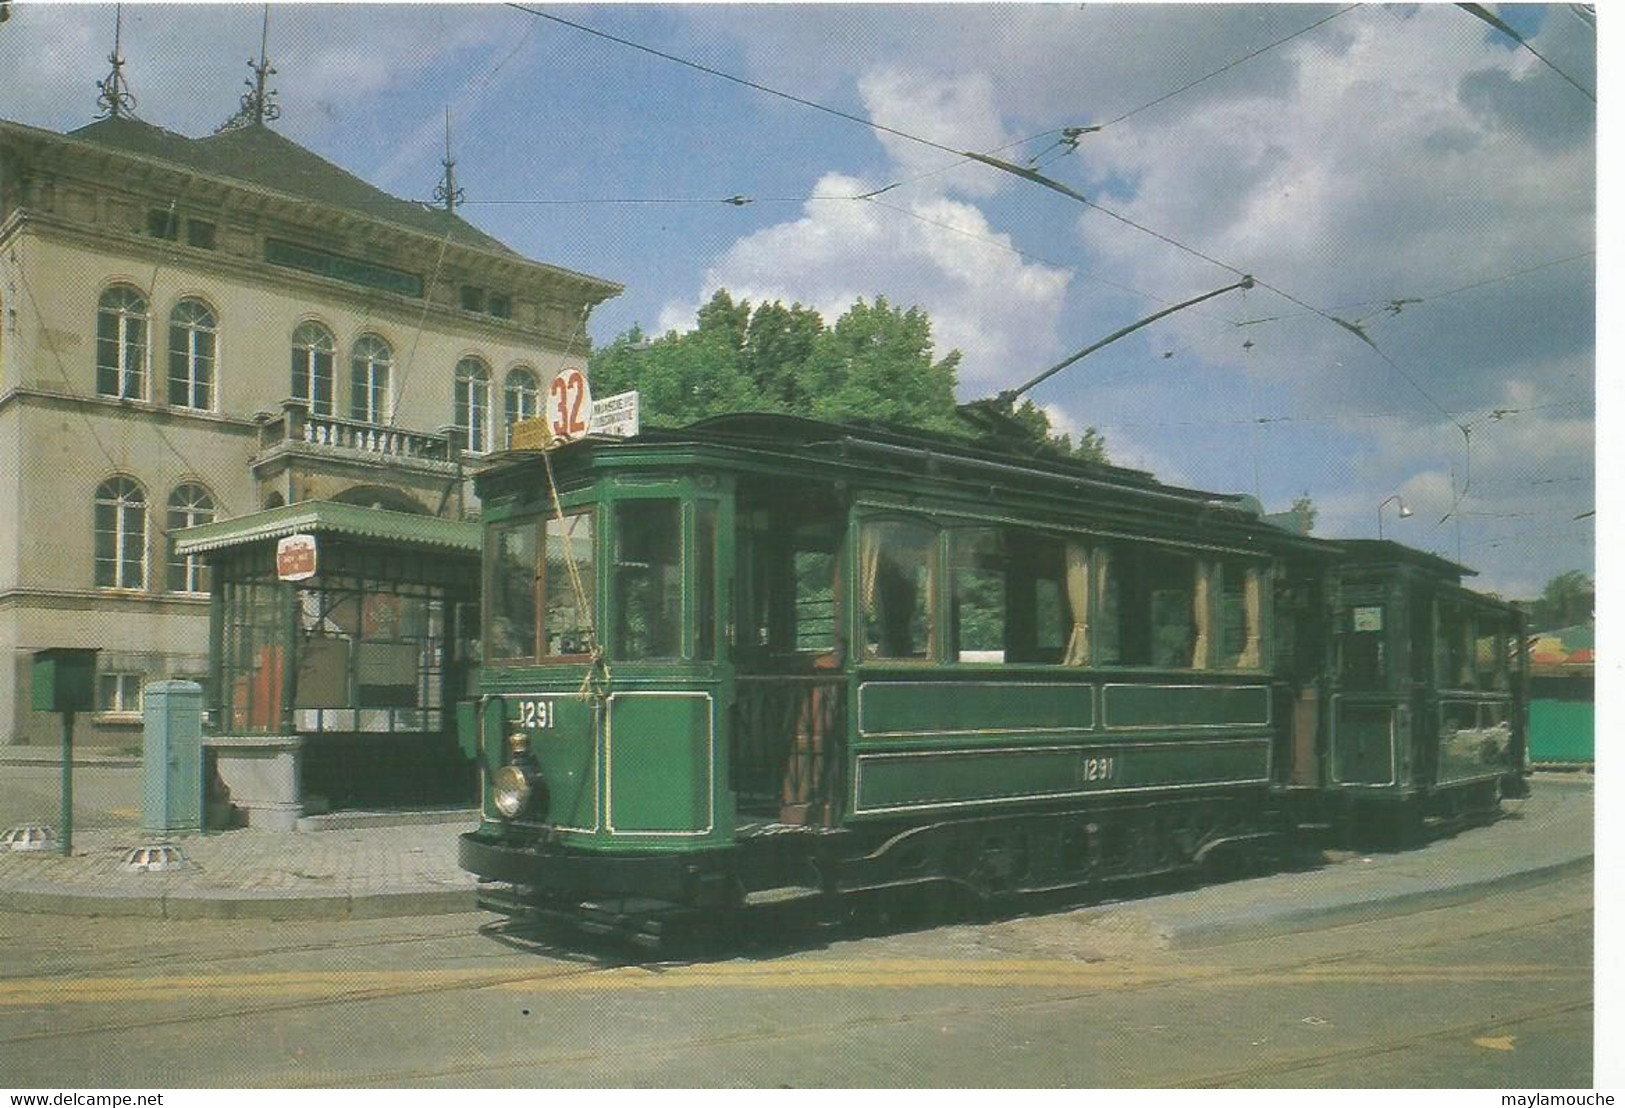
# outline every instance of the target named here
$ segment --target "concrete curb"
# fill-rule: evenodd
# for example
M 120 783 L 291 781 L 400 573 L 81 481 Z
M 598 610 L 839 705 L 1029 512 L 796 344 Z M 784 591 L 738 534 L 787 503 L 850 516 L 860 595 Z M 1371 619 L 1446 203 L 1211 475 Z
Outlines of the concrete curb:
M 1196 947 L 1221 943 L 1228 939 L 1287 934 L 1317 926 L 1349 924 L 1401 913 L 1410 913 L 1465 902 L 1491 890 L 1512 891 L 1537 885 L 1574 873 L 1587 872 L 1594 868 L 1594 854 L 1474 880 L 1424 889 L 1396 890 L 1390 894 L 1261 914 L 1232 913 L 1228 919 L 1164 925 L 1162 933 L 1172 947 Z
M 384 893 L 349 894 L 343 893 L 260 893 L 244 890 L 189 890 L 133 895 L 116 890 L 70 889 L 61 886 L 21 885 L 2 889 L 4 910 L 18 913 L 94 917 L 109 916 L 177 920 L 265 920 L 272 921 L 369 919 L 461 913 L 476 910 L 476 889 L 406 889 Z

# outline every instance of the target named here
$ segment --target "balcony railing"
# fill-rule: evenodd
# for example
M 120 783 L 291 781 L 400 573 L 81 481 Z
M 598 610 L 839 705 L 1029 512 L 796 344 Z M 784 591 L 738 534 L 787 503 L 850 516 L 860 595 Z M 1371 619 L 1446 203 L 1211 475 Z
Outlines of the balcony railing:
M 280 413 L 262 415 L 260 419 L 260 447 L 263 452 L 285 443 L 305 444 L 391 458 L 444 462 L 456 461 L 456 434 L 450 429 L 433 432 L 414 431 L 392 426 L 311 413 L 305 400 L 290 399 L 282 402 Z

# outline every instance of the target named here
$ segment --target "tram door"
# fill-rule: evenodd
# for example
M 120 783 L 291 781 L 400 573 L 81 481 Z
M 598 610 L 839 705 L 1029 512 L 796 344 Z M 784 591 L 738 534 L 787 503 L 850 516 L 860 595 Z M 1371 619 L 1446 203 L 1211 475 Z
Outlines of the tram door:
M 609 604 L 605 617 L 609 657 L 617 678 L 607 701 L 608 823 L 611 833 L 693 838 L 730 834 L 732 817 L 722 755 L 728 741 L 727 708 L 733 697 L 731 665 L 723 644 L 726 568 L 721 540 L 730 502 L 719 496 L 687 496 L 688 488 L 650 485 L 619 494 L 610 506 Z
M 845 510 L 825 489 L 793 490 L 779 482 L 772 488 L 742 489 L 738 509 L 735 656 L 736 682 L 731 774 L 741 818 L 791 825 L 832 825 L 838 820 L 844 793 L 845 656 L 844 641 Z
M 1409 709 L 1401 703 L 1396 658 L 1401 621 L 1383 589 L 1359 590 L 1335 611 L 1337 644 L 1332 701 L 1332 779 L 1347 785 L 1392 785 L 1398 782 L 1400 733 Z

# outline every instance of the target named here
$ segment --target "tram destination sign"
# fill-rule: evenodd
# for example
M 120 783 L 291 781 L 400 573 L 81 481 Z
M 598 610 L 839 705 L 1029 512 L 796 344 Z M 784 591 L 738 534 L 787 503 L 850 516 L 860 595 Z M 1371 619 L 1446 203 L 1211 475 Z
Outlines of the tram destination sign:
M 545 450 L 556 444 L 588 436 L 625 438 L 637 435 L 640 429 L 640 396 L 636 390 L 589 401 L 589 413 L 582 430 L 572 433 L 561 433 L 559 419 L 553 414 L 516 422 L 512 427 L 511 448 L 515 450 Z
M 280 539 L 277 546 L 276 559 L 278 578 L 283 581 L 300 581 L 313 577 L 317 571 L 317 541 L 315 536 L 310 534 L 293 534 Z

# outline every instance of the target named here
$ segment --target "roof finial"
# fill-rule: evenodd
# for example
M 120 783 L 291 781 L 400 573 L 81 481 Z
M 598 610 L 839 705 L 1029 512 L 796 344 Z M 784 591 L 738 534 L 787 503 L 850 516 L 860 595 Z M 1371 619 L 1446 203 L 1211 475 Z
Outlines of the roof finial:
M 106 79 L 96 83 L 100 93 L 97 102 L 100 117 L 119 117 L 127 114 L 133 116 L 136 102 L 126 86 L 122 71 L 124 64 L 121 48 L 122 4 L 116 5 L 115 26 L 115 46 L 108 59 L 113 68 Z
M 260 56 L 257 62 L 251 58 L 247 63 L 254 75 L 244 81 L 249 90 L 242 95 L 239 110 L 218 129 L 216 133 L 252 126 L 261 126 L 280 117 L 280 109 L 273 101 L 277 91 L 267 88 L 268 78 L 278 72 L 268 61 L 267 50 L 269 7 L 267 2 L 264 11 Z
M 454 172 L 455 160 L 452 155 L 451 142 L 450 113 L 449 106 L 446 110 L 446 155 L 443 162 L 444 174 L 442 183 L 437 186 L 434 193 L 435 202 L 441 204 L 448 213 L 454 213 L 456 207 L 464 202 L 464 192 L 456 183 Z

